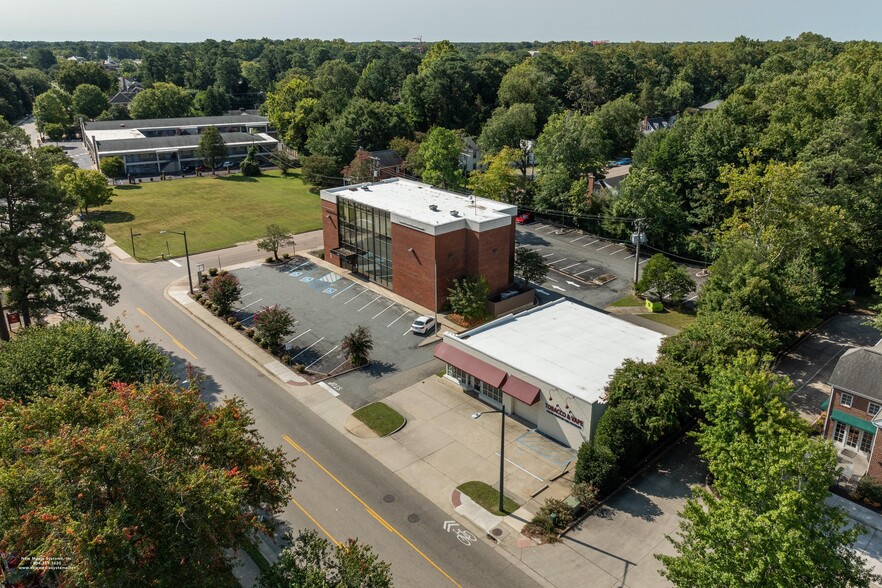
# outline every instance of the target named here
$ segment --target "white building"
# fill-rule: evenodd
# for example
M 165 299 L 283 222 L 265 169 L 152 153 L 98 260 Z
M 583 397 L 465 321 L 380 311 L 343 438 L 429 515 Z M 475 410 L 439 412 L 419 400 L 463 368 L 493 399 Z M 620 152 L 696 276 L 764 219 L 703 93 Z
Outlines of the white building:
M 539 432 L 573 448 L 590 439 L 605 408 L 604 390 L 614 372 L 626 359 L 655 361 L 663 335 L 612 316 L 562 299 L 517 314 L 501 318 L 461 334 L 446 333 L 434 355 L 447 364 L 447 377 L 454 379 L 466 390 L 475 391 L 484 402 L 517 416 L 534 425 Z

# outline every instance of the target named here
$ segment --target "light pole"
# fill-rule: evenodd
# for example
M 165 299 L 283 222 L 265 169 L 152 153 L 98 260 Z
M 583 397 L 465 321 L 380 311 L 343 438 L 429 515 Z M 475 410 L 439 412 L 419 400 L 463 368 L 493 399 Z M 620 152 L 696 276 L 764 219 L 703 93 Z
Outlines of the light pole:
M 137 260 L 134 237 L 139 236 L 141 236 L 141 233 L 134 233 L 132 228 L 130 226 L 130 234 L 132 249 L 132 257 Z
M 175 231 L 167 230 L 161 230 L 160 234 L 170 233 L 175 234 L 182 235 L 184 240 L 185 252 L 189 285 L 189 289 L 191 296 L 194 292 L 192 279 L 192 275 L 190 269 L 190 264 L 186 231 L 179 232 Z
M 634 279 L 635 286 L 639 279 L 640 249 L 641 244 L 645 243 L 646 237 L 644 232 L 645 224 L 645 219 L 636 219 L 634 222 L 636 232 L 631 235 L 631 239 L 636 248 L 635 256 Z
M 434 316 L 433 331 L 436 336 L 438 332 L 438 320 L 437 316 L 438 300 L 438 292 L 437 288 L 438 284 L 437 277 L 437 261 L 438 260 L 434 259 Z
M 483 414 L 501 413 L 501 429 L 500 462 L 499 491 L 499 496 L 498 509 L 500 513 L 504 512 L 504 460 L 505 432 L 505 412 L 504 407 L 498 410 L 486 411 L 479 412 L 472 414 L 472 419 L 479 419 Z

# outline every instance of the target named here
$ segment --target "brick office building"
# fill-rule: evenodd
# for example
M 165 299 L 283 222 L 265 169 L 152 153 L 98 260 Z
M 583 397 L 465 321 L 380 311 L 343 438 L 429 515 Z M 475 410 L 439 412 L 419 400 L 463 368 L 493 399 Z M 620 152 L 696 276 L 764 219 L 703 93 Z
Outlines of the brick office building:
M 488 280 L 491 296 L 508 288 L 513 281 L 514 244 L 516 207 L 505 203 L 455 194 L 414 181 L 398 178 L 391 178 L 381 182 L 321 190 L 325 259 L 343 268 L 353 270 L 427 308 L 441 308 L 446 301 L 448 289 L 453 280 L 466 275 L 482 275 Z
M 824 428 L 824 437 L 832 440 L 837 450 L 839 463 L 843 470 L 842 479 L 846 485 L 853 485 L 864 474 L 882 483 L 882 444 L 877 433 L 882 426 L 882 351 L 882 344 L 874 347 L 854 348 L 847 351 L 840 357 L 829 379 L 831 390 L 830 396 L 821 407 L 827 412 Z

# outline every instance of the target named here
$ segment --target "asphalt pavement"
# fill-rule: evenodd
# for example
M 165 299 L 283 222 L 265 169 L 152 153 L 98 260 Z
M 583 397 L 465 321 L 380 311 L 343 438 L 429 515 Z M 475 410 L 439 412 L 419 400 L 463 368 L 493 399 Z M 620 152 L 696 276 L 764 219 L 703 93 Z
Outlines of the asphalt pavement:
M 107 311 L 108 318 L 119 318 L 135 339 L 149 338 L 172 355 L 182 380 L 188 377 L 187 366 L 193 366 L 204 378 L 203 387 L 206 398 L 214 402 L 232 394 L 242 397 L 253 411 L 257 429 L 271 447 L 281 446 L 292 457 L 297 458 L 298 487 L 282 519 L 291 529 L 314 528 L 337 541 L 352 537 L 370 544 L 382 559 L 390 563 L 397 586 L 530 586 L 536 583 L 483 540 L 466 545 L 444 531 L 443 524 L 451 517 L 377 461 L 299 403 L 262 369 L 193 320 L 162 292 L 169 283 L 181 277 L 182 268 L 167 262 L 140 264 L 114 260 L 111 270 L 122 286 L 119 304 Z M 235 251 L 205 254 L 191 258 L 191 264 L 209 262 L 219 254 L 225 266 L 246 255 L 247 245 Z

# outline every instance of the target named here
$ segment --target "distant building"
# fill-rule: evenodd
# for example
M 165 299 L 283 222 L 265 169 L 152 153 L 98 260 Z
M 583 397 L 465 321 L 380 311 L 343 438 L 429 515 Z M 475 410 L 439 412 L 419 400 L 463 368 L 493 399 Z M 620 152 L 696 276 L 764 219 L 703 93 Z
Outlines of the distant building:
M 447 364 L 446 374 L 491 406 L 517 416 L 531 424 L 538 432 L 576 449 L 584 442 L 592 439 L 597 425 L 606 408 L 604 398 L 605 388 L 614 372 L 626 359 L 655 361 L 663 335 L 608 314 L 562 299 L 514 315 L 506 316 L 461 334 L 445 333 L 443 341 L 436 349 L 435 356 Z
M 252 144 L 265 153 L 275 150 L 278 144 L 277 139 L 270 135 L 268 119 L 262 116 L 246 115 L 227 116 L 81 122 L 81 131 L 84 142 L 96 164 L 105 157 L 116 156 L 123 160 L 127 174 L 138 175 L 158 175 L 162 173 L 179 173 L 183 167 L 195 167 L 203 163 L 197 152 L 202 132 L 209 127 L 217 127 L 227 148 L 226 160 L 238 162 L 244 158 Z
M 377 180 L 381 180 L 393 177 L 400 177 L 404 172 L 405 162 L 395 150 L 380 150 L 368 152 L 370 157 L 374 163 L 374 176 Z
M 707 112 L 715 110 L 722 104 L 722 100 L 715 100 L 700 106 L 699 109 L 698 107 L 699 112 Z
M 660 117 L 644 117 L 644 118 L 640 125 L 640 131 L 643 135 L 647 135 L 657 130 L 669 128 L 673 126 L 676 121 L 676 114 L 668 118 Z
M 513 281 L 514 246 L 516 207 L 502 202 L 460 195 L 407 179 L 392 178 L 379 182 L 321 190 L 325 260 L 358 273 L 410 300 L 429 309 L 439 309 L 445 304 L 449 287 L 453 280 L 467 275 L 484 276 L 488 281 L 491 296 L 507 290 Z
M 464 172 L 469 173 L 478 169 L 481 158 L 481 152 L 480 148 L 472 137 L 463 137 L 463 148 L 461 152 L 459 161 L 460 165 Z

